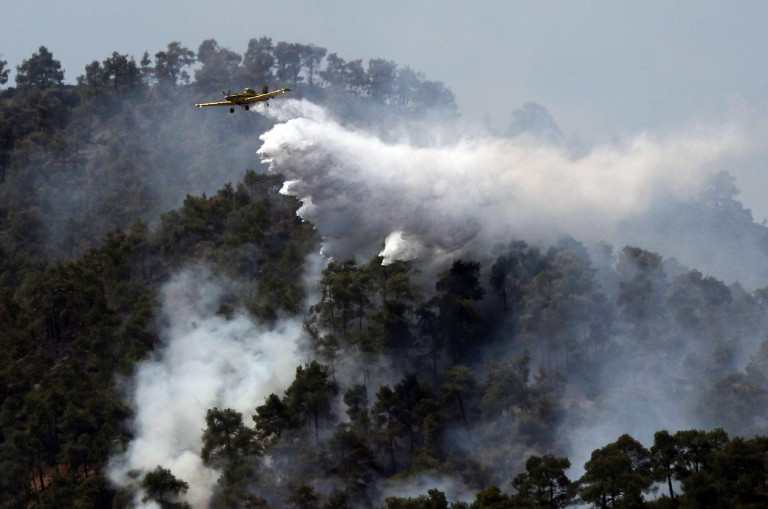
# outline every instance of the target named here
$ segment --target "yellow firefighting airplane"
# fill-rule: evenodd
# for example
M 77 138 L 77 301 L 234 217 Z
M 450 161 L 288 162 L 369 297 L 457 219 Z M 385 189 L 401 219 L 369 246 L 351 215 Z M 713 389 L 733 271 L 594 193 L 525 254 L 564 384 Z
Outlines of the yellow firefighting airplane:
M 288 88 L 285 88 L 269 92 L 267 85 L 264 85 L 261 94 L 259 94 L 251 88 L 246 88 L 240 93 L 230 94 L 226 92 L 224 101 L 196 104 L 195 107 L 220 106 L 230 106 L 230 112 L 234 113 L 235 109 L 234 106 L 238 105 L 243 106 L 245 110 L 248 110 L 250 105 L 259 102 L 265 102 L 277 96 L 292 91 Z

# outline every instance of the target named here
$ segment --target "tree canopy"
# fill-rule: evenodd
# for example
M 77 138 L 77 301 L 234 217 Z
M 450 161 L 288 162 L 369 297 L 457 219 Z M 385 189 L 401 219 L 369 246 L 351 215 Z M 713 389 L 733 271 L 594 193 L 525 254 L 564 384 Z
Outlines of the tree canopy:
M 298 345 L 301 361 L 287 370 L 290 382 L 243 409 L 216 406 L 199 417 L 195 459 L 220 476 L 211 495 L 211 507 L 551 508 L 577 504 L 599 507 L 765 507 L 768 404 L 768 290 L 727 282 L 636 244 L 598 250 L 571 238 L 532 245 L 521 239 L 500 239 L 493 251 L 385 264 L 381 256 L 310 263 L 307 256 L 318 251 L 318 231 L 296 215 L 303 203 L 282 193 L 285 177 L 266 173 L 255 153 L 255 142 L 276 120 L 259 114 L 195 118 L 194 99 L 242 83 L 293 87 L 297 96 L 321 104 L 339 121 L 380 127 L 395 119 L 421 119 L 430 114 L 456 115 L 451 89 L 413 69 L 382 58 L 348 60 L 317 45 L 252 38 L 242 55 L 210 38 L 193 50 L 176 41 L 137 59 L 115 51 L 97 56 L 70 85 L 59 62 L 44 46 L 16 67 L 15 86 L 0 91 L 0 471 L 0 507 L 126 507 L 142 498 L 161 507 L 183 507 L 194 479 L 180 479 L 164 464 L 129 472 L 126 486 L 117 487 L 107 479 L 111 457 L 126 450 L 136 434 L 131 419 L 136 409 L 124 401 L 125 390 L 141 361 L 153 358 L 162 345 L 161 293 L 172 276 L 188 266 L 206 267 L 227 282 L 212 312 L 223 324 L 242 317 L 270 331 L 291 320 L 303 325 Z M 652 444 L 642 444 L 623 430 L 614 442 L 598 445 L 588 458 L 565 457 L 589 411 L 620 400 L 619 406 L 638 401 L 674 422 L 690 420 L 702 429 L 657 430 Z M 695 216 L 768 249 L 768 233 L 739 202 L 733 176 L 717 172 L 696 200 L 678 203 L 683 217 Z M 546 112 L 532 103 L 513 113 L 516 125 L 530 123 L 552 137 L 562 135 Z M 401 497 L 396 490 L 426 479 L 419 493 Z M 569 479 L 572 461 L 584 461 L 582 477 Z M 8 62 L 0 59 L 0 86 L 9 82 Z M 663 395 L 687 405 L 661 405 Z

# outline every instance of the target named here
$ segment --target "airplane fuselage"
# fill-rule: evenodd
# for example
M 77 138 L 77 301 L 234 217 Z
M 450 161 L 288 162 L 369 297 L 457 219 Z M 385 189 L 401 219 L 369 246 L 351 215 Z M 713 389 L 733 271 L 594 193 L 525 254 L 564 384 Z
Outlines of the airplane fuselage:
M 230 112 L 234 112 L 234 106 L 240 105 L 247 111 L 250 104 L 258 102 L 265 102 L 277 96 L 292 91 L 288 88 L 268 92 L 266 84 L 261 93 L 257 93 L 254 89 L 246 87 L 243 92 L 232 94 L 225 94 L 225 101 L 196 104 L 197 107 L 216 106 L 230 106 Z
M 245 88 L 242 93 L 231 94 L 226 96 L 225 99 L 236 104 L 241 100 L 250 98 L 259 95 L 251 88 Z

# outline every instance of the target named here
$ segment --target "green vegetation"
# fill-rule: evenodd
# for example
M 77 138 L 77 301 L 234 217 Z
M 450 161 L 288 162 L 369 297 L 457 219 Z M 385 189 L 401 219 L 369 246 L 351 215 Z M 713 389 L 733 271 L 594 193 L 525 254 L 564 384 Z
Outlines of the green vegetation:
M 212 408 L 200 418 L 202 463 L 221 473 L 211 505 L 218 507 L 298 507 L 478 508 L 561 507 L 577 502 L 597 507 L 761 507 L 767 505 L 768 438 L 762 435 L 768 414 L 768 341 L 763 342 L 742 371 L 734 360 L 735 351 L 768 335 L 768 290 L 745 291 L 633 245 L 595 255 L 575 239 L 565 239 L 544 251 L 516 239 L 477 260 L 455 259 L 436 274 L 421 273 L 418 264 L 400 261 L 384 266 L 381 258 L 330 261 L 324 268 L 312 303 L 303 280 L 307 255 L 317 250 L 316 231 L 295 214 L 301 203 L 280 193 L 284 178 L 255 170 L 257 137 L 272 125 L 261 115 L 193 117 L 195 100 L 239 83 L 290 85 L 297 94 L 321 103 L 346 123 L 456 110 L 450 90 L 412 70 L 381 59 L 347 61 L 321 47 L 253 38 L 242 56 L 207 39 L 195 53 L 177 43 L 139 61 L 117 53 L 89 64 L 75 85 L 64 85 L 64 70 L 45 47 L 17 66 L 16 85 L 0 94 L 0 507 L 130 507 L 132 493 L 115 488 L 106 479 L 107 461 L 132 441 L 131 409 L 120 396 L 120 384 L 159 343 L 159 292 L 170 276 L 190 265 L 209 267 L 232 283 L 217 312 L 227 319 L 240 312 L 268 327 L 287 317 L 303 320 L 308 358 L 282 393 L 254 402 L 250 416 L 228 408 Z M 664 390 L 690 396 L 696 386 L 693 408 L 666 410 L 690 413 L 711 430 L 658 431 L 649 449 L 627 434 L 593 452 L 578 479 L 569 479 L 567 449 L 582 404 L 600 404 L 609 397 L 609 382 L 622 386 L 622 365 L 668 382 Z M 759 228 L 737 201 L 730 176 L 721 173 L 691 209 L 732 230 Z M 160 464 L 152 471 L 133 473 L 145 499 L 166 507 L 181 507 L 190 483 Z M 453 480 L 475 497 L 457 502 L 436 487 L 412 498 L 383 496 L 381 482 L 405 483 L 424 475 Z M 651 389 L 639 384 L 631 396 L 653 400 Z M 7 62 L 0 62 L 0 86 L 8 81 Z
M 530 456 L 526 462 L 526 472 L 519 475 L 512 481 L 513 493 L 508 495 L 495 486 L 479 491 L 472 503 L 460 502 L 448 503 L 444 493 L 434 489 L 416 498 L 387 498 L 387 509 L 406 508 L 420 509 L 447 508 L 493 509 L 554 508 L 585 504 L 595 508 L 640 508 L 763 507 L 768 503 L 766 488 L 766 437 L 759 437 L 749 440 L 738 438 L 731 440 L 720 428 L 710 432 L 695 430 L 680 431 L 672 435 L 665 431 L 657 432 L 650 451 L 628 435 L 623 435 L 616 441 L 594 451 L 581 478 L 570 481 L 565 472 L 570 464 L 566 458 Z M 669 492 L 645 501 L 643 493 L 650 493 L 654 480 L 669 478 Z M 661 463 L 655 461 L 661 447 L 670 455 Z M 676 494 L 672 487 L 672 479 L 679 485 L 682 493 Z
M 142 486 L 148 495 L 142 500 L 145 502 L 151 500 L 159 504 L 161 508 L 184 507 L 188 507 L 187 505 L 173 502 L 168 498 L 176 498 L 179 494 L 187 491 L 189 487 L 188 483 L 179 480 L 174 477 L 170 471 L 159 466 L 154 470 L 146 473 L 142 482 Z

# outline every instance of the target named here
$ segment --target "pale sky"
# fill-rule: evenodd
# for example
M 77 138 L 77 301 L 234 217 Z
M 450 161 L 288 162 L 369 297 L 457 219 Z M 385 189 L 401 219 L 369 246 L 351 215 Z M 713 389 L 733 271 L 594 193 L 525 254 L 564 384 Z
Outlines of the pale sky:
M 571 1 L 456 0 L 322 1 L 275 0 L 261 1 L 143 0 L 117 2 L 70 0 L 65 2 L 1 0 L 0 54 L 12 70 L 44 44 L 63 65 L 66 82 L 73 82 L 91 60 L 103 60 L 114 51 L 140 59 L 146 49 L 152 56 L 175 40 L 195 51 L 203 40 L 211 38 L 237 53 L 245 53 L 249 39 L 268 36 L 275 42 L 315 43 L 347 60 L 383 58 L 424 73 L 429 80 L 441 80 L 455 93 L 462 118 L 506 130 L 513 110 L 532 100 L 546 107 L 567 135 L 592 141 L 649 131 L 670 129 L 700 121 L 721 121 L 735 105 L 763 113 L 768 105 L 768 5 L 763 1 L 621 1 L 611 0 Z M 252 84 L 232 84 L 234 88 Z

